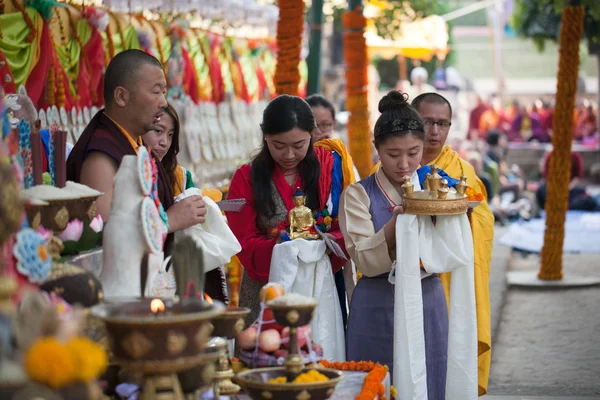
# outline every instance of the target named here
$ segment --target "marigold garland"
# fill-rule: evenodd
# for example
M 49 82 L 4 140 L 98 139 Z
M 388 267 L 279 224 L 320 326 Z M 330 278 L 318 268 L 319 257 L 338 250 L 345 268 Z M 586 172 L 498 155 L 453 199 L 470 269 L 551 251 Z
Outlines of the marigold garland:
M 106 65 L 108 65 L 110 61 L 115 55 L 115 50 L 114 43 L 112 35 L 113 35 L 112 30 L 110 26 L 110 24 L 108 24 L 106 28 L 106 33 L 108 45 L 108 59 L 104 61 L 106 61 Z
M 56 80 L 56 72 L 53 64 L 51 63 L 49 70 L 48 79 L 46 84 L 47 96 L 47 103 L 50 105 L 55 105 Z
M 107 355 L 99 345 L 86 338 L 80 337 L 73 339 L 66 344 L 62 343 L 53 337 L 45 337 L 35 341 L 25 354 L 24 365 L 27 373 L 31 379 L 56 389 L 68 386 L 76 382 L 89 382 L 99 377 L 105 370 L 108 364 Z
M 75 361 L 71 356 L 69 349 L 55 338 L 48 337 L 36 340 L 25 355 L 24 364 L 25 369 L 30 378 L 36 381 L 44 384 L 56 389 L 64 386 L 72 382 L 74 377 L 77 373 L 77 366 Z
M 300 80 L 300 75 L 299 68 L 302 43 L 302 36 L 304 25 L 304 5 L 303 0 L 279 0 L 278 5 L 280 10 L 277 28 L 277 64 L 274 79 L 277 94 L 298 95 Z
M 121 45 L 122 49 L 120 50 L 126 50 L 125 46 L 126 44 L 126 40 L 124 32 L 120 21 L 116 15 L 112 12 L 108 10 L 107 9 L 108 14 L 113 17 L 114 20 L 118 31 L 118 33 L 121 39 Z
M 77 31 L 77 27 L 75 22 L 70 11 L 67 8 L 67 13 L 70 26 L 74 37 L 76 41 L 79 45 L 81 50 L 80 53 L 80 59 L 83 59 L 84 65 L 86 69 L 91 76 L 92 70 L 90 62 L 86 52 L 84 50 L 84 45 Z M 92 84 L 92 79 L 89 80 L 90 92 L 94 105 L 96 102 L 97 96 Z M 80 100 L 80 96 L 78 91 L 77 82 L 78 77 L 73 74 L 73 78 L 72 82 L 76 92 L 76 96 L 77 100 Z
M 578 72 L 580 60 L 579 55 L 579 44 L 583 33 L 584 6 L 566 6 L 563 12 L 559 48 L 559 63 L 555 113 L 553 121 L 553 154 L 550 160 L 547 188 L 546 215 L 546 228 L 544 236 L 544 244 L 541 254 L 541 269 L 537 277 L 544 280 L 562 280 L 562 261 L 564 238 L 564 227 L 568 203 L 568 188 L 570 180 L 571 166 L 571 144 L 573 132 L 572 125 L 572 118 L 577 87 Z
M 347 108 L 350 113 L 348 124 L 349 151 L 361 176 L 368 176 L 373 166 L 372 154 L 371 135 L 369 123 L 369 114 L 367 90 L 368 80 L 368 60 L 366 42 L 364 31 L 367 21 L 363 15 L 361 8 L 357 8 L 343 14 L 343 22 L 345 30 L 344 37 L 344 55 L 346 66 L 346 74 Z
M 64 67 L 67 78 L 73 87 L 74 89 L 74 94 L 76 99 L 80 99 L 79 98 L 77 83 L 77 77 L 72 70 L 73 64 L 69 47 L 69 44 L 65 34 L 65 28 L 63 24 L 62 20 L 60 16 L 60 12 L 57 11 L 54 15 L 58 18 L 59 29 L 62 49 L 64 47 L 67 58 L 67 63 L 66 67 Z M 75 37 L 77 42 L 81 45 L 80 39 L 73 24 L 70 24 L 73 33 Z M 67 13 L 70 23 L 71 21 L 71 15 L 68 9 L 64 11 Z
M 382 384 L 388 372 L 388 367 L 371 361 L 361 361 L 357 362 L 353 361 L 337 362 L 330 362 L 326 360 L 323 360 L 319 363 L 325 368 L 334 369 L 342 371 L 353 371 L 368 372 L 359 395 L 355 397 L 355 400 L 372 400 L 376 398 L 380 400 L 386 400 L 385 393 L 385 386 Z

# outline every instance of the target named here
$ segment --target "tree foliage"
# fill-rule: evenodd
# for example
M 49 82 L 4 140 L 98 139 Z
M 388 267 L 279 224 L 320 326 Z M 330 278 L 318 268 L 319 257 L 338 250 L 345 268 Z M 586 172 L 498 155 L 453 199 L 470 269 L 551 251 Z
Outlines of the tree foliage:
M 539 0 L 535 1 L 529 0 L 515 0 L 515 5 L 514 12 L 511 19 L 511 25 L 519 36 L 532 39 L 540 51 L 544 51 L 544 44 L 547 39 L 558 43 L 560 30 L 562 11 L 565 6 L 570 5 L 581 5 L 585 7 L 584 28 L 584 37 L 590 42 L 600 43 L 600 0 Z
M 393 38 L 396 33 L 399 32 L 402 21 L 426 17 L 430 15 L 443 15 L 449 11 L 446 2 L 441 2 L 437 0 L 414 0 L 410 1 L 400 0 L 386 0 L 387 6 L 381 11 L 379 16 L 374 21 L 379 36 L 386 38 Z

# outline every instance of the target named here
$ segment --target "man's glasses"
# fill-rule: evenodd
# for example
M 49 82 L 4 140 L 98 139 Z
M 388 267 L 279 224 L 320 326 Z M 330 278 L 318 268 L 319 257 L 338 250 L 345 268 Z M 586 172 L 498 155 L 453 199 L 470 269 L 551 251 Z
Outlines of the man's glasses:
M 447 121 L 436 121 L 428 119 L 427 119 L 423 121 L 425 126 L 430 128 L 434 126 L 434 125 L 438 125 L 438 127 L 446 129 L 450 127 L 451 126 L 451 122 Z
M 333 125 L 333 123 L 321 123 L 316 126 L 321 130 L 328 130 L 332 129 Z

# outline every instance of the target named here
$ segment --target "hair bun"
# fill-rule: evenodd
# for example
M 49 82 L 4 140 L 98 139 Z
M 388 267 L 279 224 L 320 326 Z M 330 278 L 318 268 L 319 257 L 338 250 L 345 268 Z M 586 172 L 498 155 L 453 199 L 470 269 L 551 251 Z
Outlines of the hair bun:
M 381 99 L 378 105 L 378 109 L 380 113 L 401 109 L 410 106 L 408 94 L 397 91 L 391 91 Z

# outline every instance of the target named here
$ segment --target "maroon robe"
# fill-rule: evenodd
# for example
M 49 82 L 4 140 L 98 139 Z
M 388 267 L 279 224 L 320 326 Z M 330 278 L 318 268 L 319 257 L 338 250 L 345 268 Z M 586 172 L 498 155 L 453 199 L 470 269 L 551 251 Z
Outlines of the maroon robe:
M 87 126 L 72 150 L 67 161 L 67 180 L 73 181 L 79 183 L 82 166 L 89 152 L 94 151 L 99 151 L 105 153 L 117 162 L 118 168 L 124 156 L 137 154 L 128 139 L 121 131 L 117 125 L 104 113 L 104 109 L 101 109 L 93 118 Z M 166 171 L 160 162 L 155 158 L 158 169 L 158 196 L 166 212 L 174 203 L 172 185 Z M 164 248 L 165 256 L 170 255 L 173 238 L 173 234 L 168 234 Z

